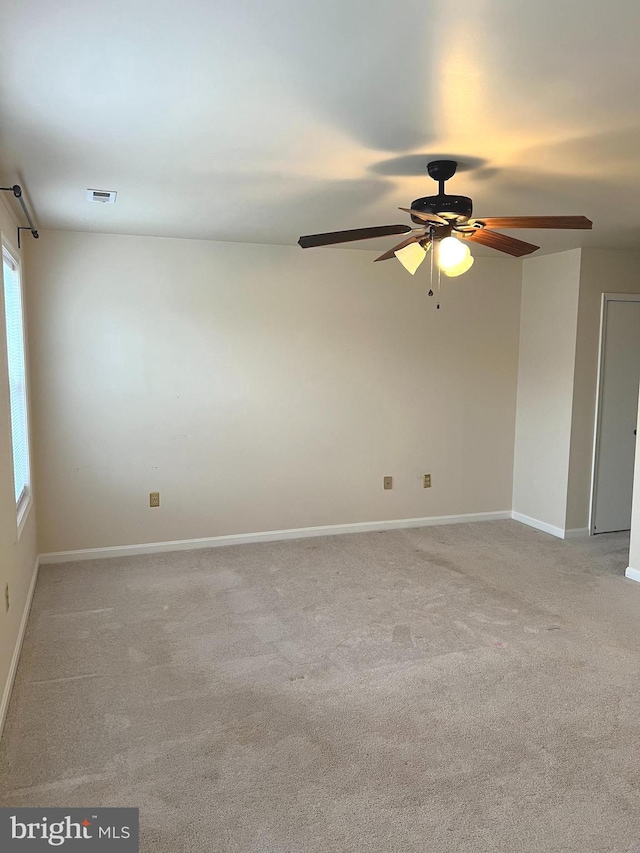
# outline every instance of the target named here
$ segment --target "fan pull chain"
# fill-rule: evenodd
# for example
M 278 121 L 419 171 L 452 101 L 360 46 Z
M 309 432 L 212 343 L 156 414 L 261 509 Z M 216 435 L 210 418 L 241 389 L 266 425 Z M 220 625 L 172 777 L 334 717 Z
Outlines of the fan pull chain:
M 428 297 L 433 297 L 434 294 L 433 289 L 433 273 L 434 265 L 435 243 L 433 235 L 433 231 L 431 228 L 431 232 L 430 271 L 430 288 L 428 292 Z
M 441 281 L 441 272 L 440 267 L 438 267 L 437 282 L 438 299 L 437 300 L 437 310 L 441 309 L 440 308 L 440 303 Z

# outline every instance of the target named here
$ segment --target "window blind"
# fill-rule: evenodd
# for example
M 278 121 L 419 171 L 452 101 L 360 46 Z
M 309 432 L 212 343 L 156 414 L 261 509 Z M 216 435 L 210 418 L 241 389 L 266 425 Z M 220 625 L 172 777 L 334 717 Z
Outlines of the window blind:
M 29 453 L 27 411 L 27 397 L 22 297 L 19 266 L 8 252 L 3 248 L 3 269 L 9 384 L 15 494 L 17 509 L 26 501 L 29 493 Z

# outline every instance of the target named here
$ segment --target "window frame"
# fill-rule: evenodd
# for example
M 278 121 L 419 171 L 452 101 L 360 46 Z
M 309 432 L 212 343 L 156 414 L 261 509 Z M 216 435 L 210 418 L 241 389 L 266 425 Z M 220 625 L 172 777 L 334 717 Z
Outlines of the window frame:
M 4 290 L 4 255 L 6 254 L 15 266 L 17 272 L 20 292 L 21 314 L 21 322 L 24 356 L 25 409 L 28 474 L 27 483 L 19 498 L 15 503 L 17 540 L 19 540 L 27 521 L 33 504 L 32 491 L 32 453 L 31 430 L 30 395 L 25 299 L 21 254 L 13 244 L 2 234 L 1 246 L 3 259 L 2 290 L 2 317 L 4 322 L 5 356 L 8 365 L 8 343 L 7 338 L 8 326 L 6 314 L 6 302 Z M 9 432 L 11 443 L 11 458 L 12 474 L 15 479 L 15 461 L 12 431 L 10 427 Z M 7 384 L 9 408 L 9 415 L 11 418 L 10 378 L 7 370 Z

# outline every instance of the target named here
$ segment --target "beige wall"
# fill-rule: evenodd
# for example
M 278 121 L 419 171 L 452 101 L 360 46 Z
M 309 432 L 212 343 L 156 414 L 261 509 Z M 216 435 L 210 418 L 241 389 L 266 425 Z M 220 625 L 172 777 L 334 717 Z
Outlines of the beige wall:
M 566 517 L 574 371 L 580 274 L 580 250 L 572 250 L 564 253 L 527 259 L 523 263 L 522 296 L 513 497 L 513 511 L 563 531 L 565 527 Z
M 469 274 L 446 283 L 440 312 L 428 297 L 426 272 L 412 278 L 395 262 L 372 264 L 377 253 L 339 249 L 308 251 L 288 247 L 47 231 L 29 253 L 35 439 L 41 552 L 182 539 L 360 521 L 508 510 L 511 502 L 521 264 L 511 259 L 478 259 Z M 161 508 L 148 508 L 150 490 L 161 491 Z M 382 491 L 382 475 L 394 476 L 394 490 Z M 424 491 L 420 475 L 431 472 L 434 487 Z
M 603 292 L 618 293 L 640 293 L 640 252 L 598 249 L 583 249 L 582 254 L 575 367 L 568 502 L 567 509 L 567 527 L 573 529 L 587 528 L 589 521 L 590 498 L 598 366 L 598 353 L 602 296 Z
M 5 694 L 6 686 L 33 575 L 37 556 L 34 506 L 32 506 L 19 538 L 17 534 L 12 459 L 12 452 L 6 345 L 6 331 L 4 311 L 4 295 L 1 288 L 2 280 L 0 270 L 0 702 Z M 3 240 L 9 244 L 13 254 L 19 256 L 16 243 L 16 223 L 10 210 L 4 203 L 4 199 L 0 199 L 0 232 Z M 4 604 L 4 589 L 8 582 L 10 593 L 10 609 L 6 614 Z M 4 708 L 0 704 L 0 728 Z M 25 288 L 29 284 L 24 277 Z

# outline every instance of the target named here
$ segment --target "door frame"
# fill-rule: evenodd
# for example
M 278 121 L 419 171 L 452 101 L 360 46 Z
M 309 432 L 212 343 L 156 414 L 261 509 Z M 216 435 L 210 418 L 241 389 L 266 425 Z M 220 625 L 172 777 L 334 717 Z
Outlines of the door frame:
M 599 459 L 600 427 L 602 408 L 604 368 L 604 356 L 606 341 L 606 330 L 609 302 L 640 302 L 640 293 L 603 293 L 601 299 L 600 329 L 599 336 L 597 381 L 593 447 L 589 520 L 589 535 L 595 535 L 595 512 L 597 492 L 597 471 Z

